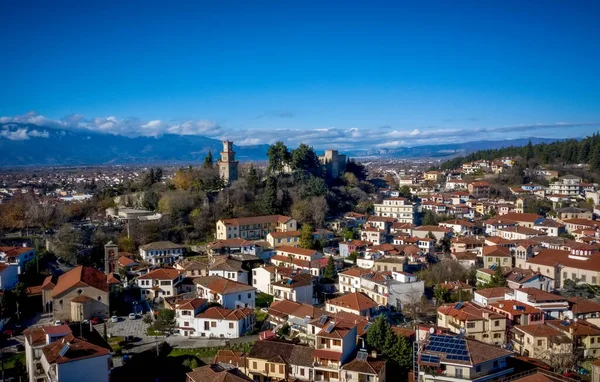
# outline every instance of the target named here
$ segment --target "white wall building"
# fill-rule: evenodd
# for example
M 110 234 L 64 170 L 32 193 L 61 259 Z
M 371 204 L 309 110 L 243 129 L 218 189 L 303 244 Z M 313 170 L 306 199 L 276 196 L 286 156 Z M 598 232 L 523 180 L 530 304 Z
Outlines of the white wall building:
M 159 242 L 153 242 L 139 247 L 140 255 L 144 261 L 150 264 L 155 265 L 172 264 L 180 259 L 183 255 L 183 247 L 184 246 L 167 241 L 163 241 Z
M 199 337 L 216 338 L 237 338 L 244 335 L 248 331 L 252 329 L 255 323 L 254 311 L 250 308 L 241 308 L 233 310 L 219 307 L 211 307 L 204 312 L 197 315 L 194 320 L 195 332 L 195 336 Z

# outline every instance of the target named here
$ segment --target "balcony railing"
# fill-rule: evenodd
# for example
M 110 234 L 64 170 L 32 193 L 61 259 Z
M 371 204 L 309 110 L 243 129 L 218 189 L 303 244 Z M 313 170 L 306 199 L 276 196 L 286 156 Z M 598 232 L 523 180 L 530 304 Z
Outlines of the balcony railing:
M 316 362 L 314 362 L 314 363 L 314 367 L 319 368 L 323 368 L 333 370 L 339 370 L 340 367 L 339 364 L 335 363 Z

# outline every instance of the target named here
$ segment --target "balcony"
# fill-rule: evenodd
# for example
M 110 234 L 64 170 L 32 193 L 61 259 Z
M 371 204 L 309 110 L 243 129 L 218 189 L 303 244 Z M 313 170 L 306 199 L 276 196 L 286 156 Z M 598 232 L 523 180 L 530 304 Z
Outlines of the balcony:
M 313 364 L 316 369 L 335 370 L 339 370 L 340 368 L 339 364 L 338 363 L 334 363 L 319 361 L 321 362 L 314 362 L 314 364 Z

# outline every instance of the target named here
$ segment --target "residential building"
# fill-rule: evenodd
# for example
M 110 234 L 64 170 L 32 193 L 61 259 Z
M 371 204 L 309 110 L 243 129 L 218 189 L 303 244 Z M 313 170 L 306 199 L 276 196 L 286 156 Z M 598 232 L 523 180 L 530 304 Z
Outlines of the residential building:
M 186 299 L 178 301 L 175 305 L 175 311 L 176 329 L 182 336 L 190 336 L 195 335 L 195 327 L 194 318 L 204 310 L 207 308 L 207 299 L 193 298 L 191 299 Z
M 363 316 L 368 317 L 372 316 L 377 312 L 378 304 L 366 295 L 359 292 L 354 292 L 326 301 L 325 308 L 327 312 L 333 312 L 333 313 L 342 311 L 354 314 L 358 316 Z
M 222 256 L 217 258 L 213 258 L 213 263 L 209 265 L 208 270 L 208 274 L 212 276 L 218 276 L 232 280 L 240 283 L 249 284 L 249 272 L 243 268 L 243 264 L 242 262 L 232 258 L 229 256 Z
M 267 235 L 266 240 L 273 248 L 277 248 L 281 246 L 298 246 L 299 244 L 300 235 L 301 235 L 300 231 L 286 231 L 282 232 L 271 232 Z
M 366 241 L 374 245 L 381 245 L 387 242 L 387 236 L 385 231 L 381 229 L 374 227 L 363 227 L 359 232 L 362 241 Z
M 573 207 L 566 207 L 557 210 L 557 217 L 559 221 L 570 219 L 583 219 L 592 220 L 593 214 L 591 210 L 581 208 Z
M 313 278 L 310 274 L 295 272 L 291 277 L 283 279 L 279 281 L 272 282 L 270 286 L 270 293 L 273 297 L 275 301 L 283 299 L 301 303 L 314 304 L 315 300 L 313 292 Z
M 479 256 L 483 255 L 484 240 L 470 237 L 460 237 L 456 238 L 451 238 L 451 252 L 471 252 L 475 253 Z
M 512 267 L 512 254 L 509 248 L 502 246 L 495 245 L 497 246 L 485 246 L 483 249 L 483 258 L 484 268 L 495 270 L 495 267 Z
M 536 256 L 526 261 L 526 267 L 540 273 L 553 279 L 554 283 L 553 287 L 557 289 L 563 288 L 566 280 L 587 283 L 594 285 L 599 285 L 600 275 L 600 255 L 595 247 L 590 247 L 583 245 L 570 250 L 544 249 Z
M 547 318 L 552 317 L 557 318 L 562 316 L 569 311 L 569 304 L 566 298 L 556 294 L 551 293 L 535 288 L 524 288 L 520 289 L 515 289 L 512 293 L 508 293 L 505 295 L 505 299 L 514 301 L 513 304 L 518 305 L 518 303 L 528 304 L 543 311 Z
M 247 355 L 247 375 L 256 382 L 281 381 L 288 380 L 294 376 L 299 379 L 309 381 L 316 380 L 313 374 L 312 357 L 313 349 L 309 347 L 276 340 L 265 340 L 255 342 L 251 350 Z
M 501 216 L 502 220 L 511 221 L 516 222 L 519 226 L 527 228 L 535 228 L 536 223 L 545 220 L 541 215 L 530 213 L 523 213 L 511 212 Z
M 488 182 L 480 181 L 476 182 L 473 182 L 468 184 L 467 188 L 469 193 L 476 199 L 481 198 L 488 198 L 489 196 L 490 191 L 490 187 Z
M 456 220 L 451 220 L 439 223 L 439 226 L 447 228 L 453 230 L 453 236 L 470 236 L 474 234 L 476 228 L 474 224 L 466 220 L 458 219 L 454 219 Z
M 342 319 L 333 320 L 329 319 L 321 330 L 316 333 L 315 338 L 315 348 L 312 353 L 315 377 L 315 380 L 328 381 L 341 381 L 340 371 L 342 365 L 349 361 L 356 350 L 357 344 L 357 321 L 353 321 Z M 328 316 L 322 316 L 318 320 L 326 320 Z
M 572 234 L 574 231 L 584 229 L 596 229 L 598 226 L 598 222 L 594 220 L 584 219 L 566 219 L 562 221 L 565 226 L 567 232 Z
M 232 382 L 252 382 L 253 380 L 244 374 L 241 370 L 236 367 L 231 367 L 231 365 L 226 365 L 212 364 L 193 369 L 191 372 L 186 373 L 186 382 L 225 382 L 223 381 Z
M 137 278 L 137 286 L 140 288 L 142 296 L 148 299 L 154 299 L 160 301 L 166 297 L 174 296 L 179 293 L 178 288 L 184 277 L 184 272 L 173 268 L 157 268 Z
M 140 257 L 146 262 L 152 265 L 169 265 L 178 261 L 183 255 L 183 246 L 169 241 L 162 241 L 160 242 L 154 242 L 140 246 Z
M 546 323 L 540 323 L 529 325 L 519 325 L 512 328 L 512 342 L 515 353 L 529 357 L 548 361 L 553 358 L 570 356 L 573 352 L 573 343 L 565 333 Z
M 505 299 L 505 295 L 512 293 L 512 289 L 505 287 L 494 287 L 492 288 L 488 288 L 476 290 L 473 295 L 473 303 L 481 306 L 486 307 L 494 303 Z
M 401 223 L 406 223 L 413 224 L 414 218 L 415 206 L 405 198 L 398 197 L 394 198 L 384 199 L 381 204 L 374 204 L 375 215 L 383 217 L 391 217 L 395 219 Z
M 526 240 L 536 236 L 545 235 L 546 233 L 540 230 L 519 226 L 515 226 L 513 227 L 509 227 L 498 229 L 498 236 L 505 239 L 510 240 Z
M 31 247 L 28 247 L 25 243 L 21 246 L 11 247 L 0 247 L 0 261 L 8 264 L 17 266 L 18 274 L 22 273 L 24 269 L 24 264 L 29 261 L 33 259 L 35 255 L 35 249 Z
M 545 312 L 540 309 L 534 307 L 534 306 L 524 303 L 517 302 L 513 300 L 501 300 L 490 304 L 488 306 L 491 310 L 507 318 L 508 322 L 508 326 L 525 325 L 529 325 L 541 323 L 544 323 Z
M 253 279 L 252 284 L 257 290 L 259 292 L 268 293 L 271 289 L 271 285 L 275 280 L 276 270 L 276 266 L 270 265 L 263 265 L 263 266 L 252 269 Z
M 268 215 L 266 216 L 244 217 L 219 220 L 216 224 L 216 239 L 221 240 L 241 238 L 247 240 L 264 240 L 270 232 L 276 232 L 297 231 L 297 222 L 290 217 L 279 215 Z
M 240 283 L 218 276 L 207 276 L 194 278 L 194 282 L 198 287 L 198 297 L 206 299 L 210 302 L 216 302 L 220 304 L 225 308 L 232 309 L 247 307 L 254 308 L 255 306 L 256 288 L 249 285 Z
M 18 274 L 19 266 L 15 264 L 13 265 L 6 263 L 0 263 L 0 290 L 5 291 L 12 290 L 18 282 Z
M 581 185 L 582 179 L 579 177 L 571 175 L 567 175 L 560 178 L 557 182 L 550 183 L 549 190 L 551 194 L 555 194 L 571 196 L 578 196 L 582 193 L 582 189 Z
M 492 380 L 509 375 L 515 371 L 509 366 L 508 359 L 512 356 L 512 352 L 479 341 L 441 334 L 429 334 L 421 344 L 418 352 L 419 374 L 419 379 L 424 382 L 443 381 L 451 381 L 456 382 L 486 380 Z
M 347 381 L 370 382 L 386 382 L 386 360 L 377 357 L 377 354 L 373 353 L 370 355 L 360 350 L 355 359 L 347 363 L 342 366 L 342 374 Z
M 270 304 L 268 312 L 269 314 L 269 320 L 274 328 L 280 327 L 287 323 L 293 332 L 297 332 L 303 334 L 308 334 L 308 325 L 310 321 L 319 317 L 320 317 L 326 313 L 325 311 L 311 304 L 304 304 L 287 300 L 277 300 Z
M 194 330 L 194 336 L 212 338 L 239 338 L 254 327 L 255 321 L 254 310 L 250 308 L 246 308 L 228 309 L 220 307 L 211 307 L 201 313 L 196 315 L 193 320 Z
M 400 272 L 404 270 L 406 265 L 407 259 L 403 257 L 384 257 L 376 260 L 374 265 L 373 270 L 381 272 L 382 271 L 389 271 Z
M 438 183 L 441 182 L 444 177 L 444 173 L 437 171 L 428 171 L 424 173 L 424 179 L 425 181 L 429 181 L 434 183 Z
M 536 222 L 534 228 L 535 229 L 543 232 L 549 236 L 556 237 L 560 236 L 561 234 L 566 233 L 566 229 L 565 225 L 557 221 L 549 219 L 544 219 L 544 220 Z
M 219 171 L 219 176 L 228 184 L 229 184 L 238 179 L 238 168 L 239 162 L 235 160 L 235 152 L 233 149 L 233 142 L 227 140 L 222 142 L 223 144 L 223 151 L 221 151 L 221 157 L 217 164 Z
M 506 337 L 507 321 L 505 317 L 489 309 L 481 307 L 469 302 L 460 302 L 444 305 L 438 308 L 437 313 L 437 325 L 450 331 L 457 334 L 464 333 L 466 338 L 473 339 L 490 344 L 501 345 L 506 343 Z
M 102 272 L 92 267 L 84 266 L 78 266 L 58 277 L 55 285 L 52 281 L 52 277 L 49 275 L 42 286 L 43 303 L 46 308 L 53 313 L 53 319 L 58 320 L 80 321 L 94 317 L 105 318 L 109 317 L 109 287 L 107 281 L 107 276 Z

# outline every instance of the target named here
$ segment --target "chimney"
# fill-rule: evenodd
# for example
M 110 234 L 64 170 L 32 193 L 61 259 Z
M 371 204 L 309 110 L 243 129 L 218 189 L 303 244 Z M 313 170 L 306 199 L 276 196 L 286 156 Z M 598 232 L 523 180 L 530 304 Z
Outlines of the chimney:
M 376 350 L 372 350 L 371 353 L 371 357 L 375 359 L 377 358 L 377 352 Z

